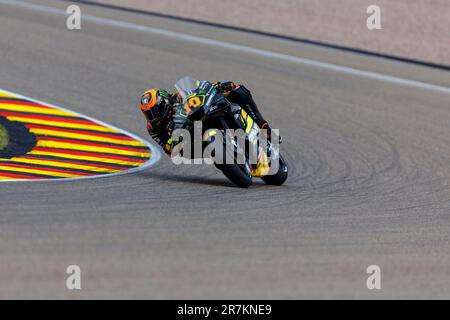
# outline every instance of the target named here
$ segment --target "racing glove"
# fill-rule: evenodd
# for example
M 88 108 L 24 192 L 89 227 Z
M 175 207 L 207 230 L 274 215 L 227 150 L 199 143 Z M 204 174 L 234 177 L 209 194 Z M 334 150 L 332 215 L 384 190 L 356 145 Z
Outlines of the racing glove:
M 229 82 L 222 82 L 224 83 L 218 82 L 214 84 L 219 91 L 224 92 L 228 92 L 233 90 L 237 88 L 237 85 L 233 83 L 235 82 L 227 81 Z

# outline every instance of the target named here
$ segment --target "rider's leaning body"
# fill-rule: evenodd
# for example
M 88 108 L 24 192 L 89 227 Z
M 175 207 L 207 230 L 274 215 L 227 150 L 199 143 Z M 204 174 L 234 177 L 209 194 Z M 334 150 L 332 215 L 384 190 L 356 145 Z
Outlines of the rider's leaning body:
M 166 154 L 170 156 L 173 148 L 173 144 L 171 136 L 175 126 L 177 109 L 181 101 L 178 93 L 171 94 L 164 90 L 156 88 L 145 92 L 142 96 L 140 106 L 143 113 L 147 120 L 147 130 L 156 143 L 162 147 Z M 271 132 L 267 122 L 262 116 L 250 92 L 245 86 L 231 82 L 226 82 L 222 83 L 218 82 L 213 84 L 219 91 L 223 93 L 230 102 L 240 105 L 255 121 L 258 126 L 262 129 L 266 129 Z

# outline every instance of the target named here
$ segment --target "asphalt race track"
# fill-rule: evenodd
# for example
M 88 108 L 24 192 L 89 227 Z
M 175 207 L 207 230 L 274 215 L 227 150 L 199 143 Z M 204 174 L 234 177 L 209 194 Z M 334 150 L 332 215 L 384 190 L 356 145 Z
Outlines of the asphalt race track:
M 218 81 L 233 80 L 247 85 L 273 127 L 280 128 L 285 141 L 282 146 L 292 171 L 284 187 L 268 187 L 258 181 L 248 190 L 235 189 L 216 169 L 206 166 L 176 166 L 164 158 L 151 168 L 134 174 L 81 181 L 6 183 L 0 184 L 0 298 L 358 298 L 450 298 L 450 88 L 450 74 L 444 71 L 270 38 L 137 14 L 82 5 L 82 12 L 92 18 L 83 21 L 81 31 L 66 30 L 66 17 L 59 12 L 7 4 L 2 0 L 0 4 L 0 88 L 28 96 L 90 116 L 146 138 L 145 122 L 138 108 L 139 95 L 150 86 L 169 88 L 181 77 L 187 75 Z M 258 49 L 254 52 L 153 33 L 137 24 Z M 66 267 L 73 264 L 80 265 L 82 272 L 82 291 L 66 290 Z M 366 267 L 377 264 L 382 269 L 382 289 L 370 291 L 366 286 Z M 345 67 L 341 70 L 263 54 L 259 50 L 265 50 Z M 44 0 L 31 3 L 66 10 L 67 2 Z M 124 21 L 115 25 L 104 21 Z M 379 78 L 366 71 L 384 75 Z M 396 81 L 397 77 L 414 81 Z

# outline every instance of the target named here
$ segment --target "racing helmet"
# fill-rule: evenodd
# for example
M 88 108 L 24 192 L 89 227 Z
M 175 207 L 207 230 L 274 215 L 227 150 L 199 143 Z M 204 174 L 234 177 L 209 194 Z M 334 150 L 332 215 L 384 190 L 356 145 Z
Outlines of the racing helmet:
M 141 110 L 146 118 L 148 122 L 150 130 L 160 130 L 164 128 L 170 120 L 173 112 L 173 109 L 170 103 L 169 95 L 167 91 L 156 88 L 157 89 L 152 89 L 144 93 L 141 99 L 140 106 Z

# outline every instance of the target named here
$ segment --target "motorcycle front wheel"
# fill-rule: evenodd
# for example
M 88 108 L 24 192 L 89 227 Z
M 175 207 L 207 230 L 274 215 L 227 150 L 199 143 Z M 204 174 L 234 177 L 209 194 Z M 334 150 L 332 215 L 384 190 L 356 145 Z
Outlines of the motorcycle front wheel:
M 242 188 L 247 188 L 251 186 L 253 181 L 252 178 L 251 174 L 246 174 L 246 172 L 239 166 L 241 165 L 233 164 L 230 164 L 226 165 L 217 165 L 217 166 L 229 180 L 239 187 Z
M 225 163 L 225 157 L 223 164 L 215 164 L 216 167 L 232 182 L 237 186 L 241 188 L 247 188 L 251 186 L 253 182 L 253 178 L 251 174 L 251 171 L 248 164 L 239 164 L 234 153 L 235 150 L 228 148 L 224 144 L 224 155 L 226 152 L 230 152 L 231 157 L 229 158 L 234 159 L 234 163 L 228 164 Z

